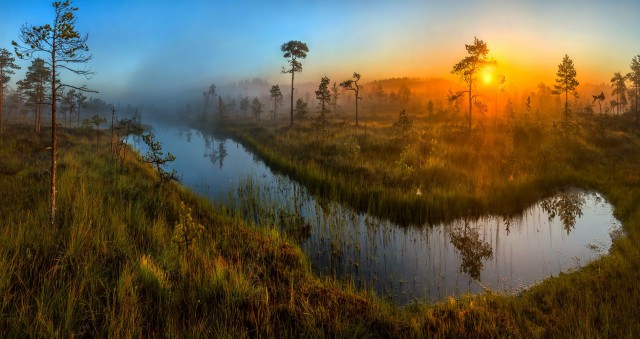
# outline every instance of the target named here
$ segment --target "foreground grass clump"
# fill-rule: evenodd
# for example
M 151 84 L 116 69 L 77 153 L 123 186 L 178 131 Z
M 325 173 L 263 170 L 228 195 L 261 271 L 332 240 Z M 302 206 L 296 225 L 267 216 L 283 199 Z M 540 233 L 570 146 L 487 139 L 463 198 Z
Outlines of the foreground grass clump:
M 47 135 L 33 135 L 27 127 L 11 126 L 0 143 L 0 304 L 0 331 L 8 336 L 62 337 L 79 336 L 146 337 L 150 336 L 191 337 L 329 337 L 522 336 L 629 336 L 640 333 L 635 317 L 640 309 L 640 294 L 636 286 L 640 254 L 637 245 L 640 194 L 630 186 L 640 183 L 632 170 L 625 179 L 635 182 L 608 187 L 605 193 L 617 207 L 617 211 L 630 235 L 616 242 L 611 254 L 578 272 L 551 279 L 516 297 L 489 294 L 450 300 L 436 305 L 416 305 L 401 309 L 339 283 L 313 276 L 300 249 L 271 229 L 256 230 L 174 184 L 157 187 L 156 173 L 138 161 L 135 154 L 127 152 L 122 167 L 117 167 L 108 154 L 108 146 L 95 147 L 93 136 L 74 131 L 60 131 L 60 171 L 57 229 L 48 226 L 48 178 Z M 176 224 L 180 224 L 181 202 L 191 209 L 192 223 L 204 226 L 187 257 L 173 241 Z

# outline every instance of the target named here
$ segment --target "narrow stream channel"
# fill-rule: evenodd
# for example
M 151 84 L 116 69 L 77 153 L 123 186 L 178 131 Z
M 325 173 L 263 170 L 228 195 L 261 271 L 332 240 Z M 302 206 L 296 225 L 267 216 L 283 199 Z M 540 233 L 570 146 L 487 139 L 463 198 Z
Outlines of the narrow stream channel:
M 370 289 L 402 306 L 415 300 L 436 301 L 466 293 L 479 293 L 485 288 L 501 292 L 517 292 L 550 276 L 579 268 L 609 250 L 613 237 L 621 233 L 621 224 L 612 216 L 612 207 L 599 193 L 576 190 L 563 192 L 534 204 L 518 216 L 488 216 L 478 219 L 460 219 L 451 223 L 416 227 L 404 227 L 361 213 L 336 203 L 315 198 L 302 186 L 285 176 L 274 173 L 258 158 L 235 141 L 203 134 L 193 129 L 155 126 L 154 132 L 165 150 L 177 156 L 170 168 L 177 170 L 184 185 L 218 203 L 226 204 L 249 220 L 266 227 L 276 227 L 300 244 L 317 274 L 334 276 L 351 282 L 357 287 Z M 144 145 L 135 140 L 134 145 L 144 154 Z

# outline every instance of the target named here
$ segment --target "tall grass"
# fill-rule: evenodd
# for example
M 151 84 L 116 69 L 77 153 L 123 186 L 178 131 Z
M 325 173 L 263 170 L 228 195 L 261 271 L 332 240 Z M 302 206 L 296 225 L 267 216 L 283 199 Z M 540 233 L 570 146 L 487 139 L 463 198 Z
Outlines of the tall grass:
M 157 187 L 154 171 L 139 162 L 135 153 L 128 151 L 121 168 L 110 159 L 107 145 L 95 146 L 93 134 L 61 129 L 60 137 L 59 212 L 55 230 L 48 226 L 47 135 L 34 135 L 26 126 L 9 126 L 0 145 L 0 331 L 8 337 L 69 337 L 73 336 L 118 337 L 343 337 L 506 336 L 634 336 L 640 332 L 635 316 L 640 310 L 640 296 L 636 284 L 639 278 L 640 251 L 637 245 L 640 220 L 637 165 L 638 142 L 635 132 L 616 131 L 599 141 L 589 136 L 583 138 L 585 152 L 566 162 L 551 163 L 545 189 L 577 179 L 603 192 L 616 207 L 616 215 L 624 222 L 626 237 L 616 241 L 610 254 L 579 271 L 550 279 L 517 296 L 484 295 L 464 297 L 435 305 L 419 304 L 401 309 L 332 279 L 314 277 L 299 247 L 285 240 L 276 230 L 249 228 L 242 220 L 177 185 Z M 171 241 L 181 201 L 192 208 L 194 219 L 206 228 L 188 261 Z M 446 193 L 450 205 L 476 180 L 449 183 L 467 188 Z M 309 177 L 321 181 L 328 165 L 318 159 Z M 504 186 L 506 190 L 533 186 L 526 177 Z M 363 159 L 362 169 L 374 174 L 376 167 Z M 492 191 L 480 186 L 470 200 Z M 385 175 L 381 175 L 372 182 L 382 191 Z M 584 161 L 598 161 L 590 165 Z

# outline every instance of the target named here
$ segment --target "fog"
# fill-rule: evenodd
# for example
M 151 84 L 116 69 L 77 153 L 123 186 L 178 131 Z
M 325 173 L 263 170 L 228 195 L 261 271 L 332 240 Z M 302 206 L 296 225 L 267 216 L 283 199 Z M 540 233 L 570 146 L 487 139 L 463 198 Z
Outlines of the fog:
M 348 79 L 354 71 L 361 73 L 364 85 L 375 80 L 404 78 L 417 79 L 441 79 L 440 85 L 423 88 L 416 83 L 406 83 L 413 93 L 433 92 L 424 96 L 442 99 L 450 88 L 455 91 L 462 83 L 449 72 L 454 63 L 465 55 L 464 45 L 477 36 L 487 42 L 492 55 L 498 62 L 498 72 L 508 78 L 514 98 L 530 92 L 541 82 L 550 85 L 563 55 L 567 52 L 575 61 L 582 84 L 607 82 L 613 72 L 625 70 L 640 41 L 640 22 L 633 16 L 640 11 L 636 2 L 604 3 L 592 1 L 554 3 L 548 2 L 493 2 L 487 5 L 465 0 L 454 7 L 420 1 L 394 2 L 350 2 L 328 1 L 321 4 L 308 4 L 291 1 L 272 2 L 248 1 L 221 3 L 194 1 L 171 3 L 152 1 L 76 1 L 78 31 L 89 34 L 88 43 L 93 59 L 85 66 L 96 73 L 88 80 L 62 72 L 62 80 L 73 85 L 86 85 L 99 93 L 90 95 L 112 104 L 151 107 L 166 114 L 202 103 L 202 91 L 215 83 L 221 96 L 266 96 L 271 85 L 279 84 L 285 97 L 289 96 L 290 78 L 280 70 L 286 63 L 280 50 L 280 45 L 289 40 L 301 40 L 309 45 L 310 51 L 303 63 L 303 72 L 296 74 L 297 97 L 311 96 L 321 77 L 328 76 L 332 83 Z M 41 1 L 4 1 L 0 13 L 0 47 L 11 50 L 11 41 L 18 39 L 19 28 L 25 23 L 40 25 L 48 23 L 52 15 L 51 5 Z M 23 77 L 31 61 L 17 60 L 21 68 L 8 85 L 15 89 L 15 82 Z M 257 78 L 269 83 L 246 89 L 238 83 Z M 580 15 L 564 16 L 565 12 L 577 10 Z M 389 91 L 397 90 L 397 85 L 389 84 Z

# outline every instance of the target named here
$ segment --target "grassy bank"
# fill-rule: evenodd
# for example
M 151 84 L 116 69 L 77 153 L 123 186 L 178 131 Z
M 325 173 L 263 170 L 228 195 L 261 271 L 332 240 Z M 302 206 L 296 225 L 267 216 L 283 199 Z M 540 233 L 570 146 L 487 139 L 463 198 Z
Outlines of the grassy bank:
M 638 288 L 640 253 L 637 244 L 640 221 L 636 137 L 614 134 L 608 142 L 617 145 L 606 161 L 583 167 L 583 172 L 576 174 L 560 167 L 555 172 L 563 185 L 576 178 L 593 178 L 592 184 L 616 205 L 616 214 L 623 222 L 628 236 L 617 241 L 610 255 L 595 262 L 580 271 L 552 278 L 516 297 L 491 294 L 457 299 L 434 305 L 417 305 L 400 309 L 363 292 L 353 291 L 349 286 L 313 276 L 300 249 L 272 230 L 257 230 L 177 185 L 157 186 L 157 175 L 128 152 L 123 167 L 116 167 L 108 153 L 108 145 L 95 146 L 95 134 L 86 135 L 71 129 L 60 134 L 58 228 L 52 229 L 48 226 L 48 135 L 35 136 L 28 127 L 10 126 L 0 141 L 0 329 L 7 336 L 69 337 L 74 336 L 266 337 L 320 337 L 531 336 L 631 336 L 640 332 L 635 316 L 640 310 L 640 295 Z M 189 257 L 172 241 L 174 226 L 180 217 L 180 201 L 192 208 L 192 215 L 205 229 Z M 580 159 L 563 166 L 579 166 Z M 317 172 L 325 173 L 325 167 L 318 166 Z
M 515 214 L 536 201 L 561 189 L 574 186 L 590 189 L 609 184 L 603 182 L 620 159 L 632 168 L 638 162 L 630 154 L 639 149 L 637 132 L 624 128 L 626 122 L 622 118 L 610 119 L 610 128 L 603 132 L 597 119 L 585 116 L 578 124 L 574 122 L 568 130 L 550 120 L 539 122 L 528 121 L 517 124 L 490 124 L 477 128 L 471 133 L 454 125 L 424 119 L 415 122 L 412 130 L 403 137 L 390 121 L 370 122 L 368 128 L 356 130 L 351 124 L 341 122 L 330 124 L 323 135 L 318 136 L 309 122 L 298 123 L 294 128 L 275 128 L 270 124 L 259 124 L 252 121 L 230 121 L 224 130 L 262 157 L 269 166 L 298 180 L 313 192 L 345 203 L 357 209 L 403 224 L 435 223 L 465 216 L 477 216 L 489 214 Z

